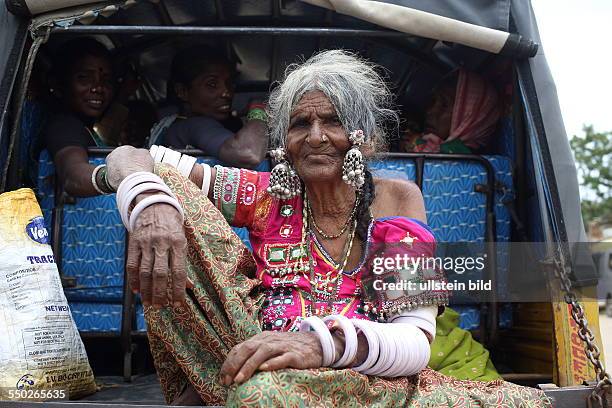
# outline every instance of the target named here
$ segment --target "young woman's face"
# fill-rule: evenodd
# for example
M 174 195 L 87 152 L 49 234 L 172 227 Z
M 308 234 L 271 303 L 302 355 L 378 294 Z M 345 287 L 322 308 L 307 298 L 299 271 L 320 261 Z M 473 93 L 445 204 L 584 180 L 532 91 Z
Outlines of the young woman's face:
M 63 96 L 64 101 L 71 110 L 76 113 L 94 119 L 100 118 L 111 102 L 114 94 L 114 81 L 111 64 L 106 58 L 95 56 L 85 56 L 77 61 L 69 74 Z
M 224 120 L 229 118 L 231 112 L 231 108 L 234 91 L 234 77 L 232 69 L 228 64 L 219 63 L 208 66 L 206 70 L 199 75 L 193 80 L 188 88 L 180 87 L 177 90 L 178 96 L 189 105 L 191 114 L 195 115 L 208 116 L 218 120 Z

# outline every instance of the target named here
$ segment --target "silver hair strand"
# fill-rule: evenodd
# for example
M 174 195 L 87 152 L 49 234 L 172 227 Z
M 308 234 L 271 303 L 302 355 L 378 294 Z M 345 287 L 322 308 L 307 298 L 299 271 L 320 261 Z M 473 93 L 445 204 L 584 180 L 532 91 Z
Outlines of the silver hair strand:
M 285 147 L 291 113 L 305 92 L 316 90 L 321 91 L 330 99 L 347 134 L 357 129 L 362 129 L 366 137 L 366 143 L 372 144 L 376 151 L 387 146 L 388 136 L 385 129 L 391 124 L 397 130 L 399 122 L 398 114 L 391 108 L 393 97 L 386 83 L 376 70 L 376 65 L 365 60 L 352 53 L 342 50 L 331 50 L 318 53 L 301 64 L 292 64 L 286 68 L 284 79 L 271 93 L 268 103 L 269 126 L 271 145 L 275 147 Z

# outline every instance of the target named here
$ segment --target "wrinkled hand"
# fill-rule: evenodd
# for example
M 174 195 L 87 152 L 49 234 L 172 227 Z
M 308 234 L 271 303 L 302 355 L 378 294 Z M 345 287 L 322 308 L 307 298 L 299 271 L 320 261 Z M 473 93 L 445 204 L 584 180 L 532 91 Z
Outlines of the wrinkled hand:
M 322 348 L 318 336 L 313 332 L 279 332 L 265 331 L 232 348 L 220 370 L 220 380 L 223 385 L 229 385 L 233 382 L 241 383 L 249 379 L 257 371 L 272 371 L 287 368 L 295 368 L 302 369 L 322 367 Z
M 134 292 L 140 292 L 145 306 L 152 304 L 156 308 L 170 304 L 178 306 L 185 300 L 185 289 L 187 285 L 193 286 L 187 277 L 185 261 L 187 257 L 187 244 L 183 227 L 181 215 L 173 206 L 163 203 L 158 203 L 145 208 L 139 216 L 135 225 L 134 232 L 129 235 L 128 254 L 126 265 L 130 286 Z
M 153 172 L 154 166 L 154 161 L 147 149 L 138 149 L 128 145 L 118 147 L 106 156 L 107 172 L 107 179 L 110 185 L 116 190 L 123 179 L 130 174 L 139 171 Z

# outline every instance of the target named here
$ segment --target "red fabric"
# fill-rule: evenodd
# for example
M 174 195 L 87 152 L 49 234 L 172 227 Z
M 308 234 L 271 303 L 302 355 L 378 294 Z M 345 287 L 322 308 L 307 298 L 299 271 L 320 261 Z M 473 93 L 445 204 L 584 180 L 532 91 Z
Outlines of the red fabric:
M 492 84 L 476 73 L 461 69 L 459 74 L 452 118 L 450 134 L 446 142 L 459 138 L 468 148 L 478 148 L 486 145 L 495 128 L 501 114 L 501 110 L 497 92 Z

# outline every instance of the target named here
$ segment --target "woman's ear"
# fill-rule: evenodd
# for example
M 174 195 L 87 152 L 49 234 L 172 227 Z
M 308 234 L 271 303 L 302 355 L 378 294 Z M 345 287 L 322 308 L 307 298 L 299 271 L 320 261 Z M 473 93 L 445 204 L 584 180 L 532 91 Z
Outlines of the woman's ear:
M 367 141 L 361 146 L 360 150 L 362 154 L 365 158 L 369 158 L 375 155 L 376 151 L 372 138 L 369 138 L 371 139 Z

